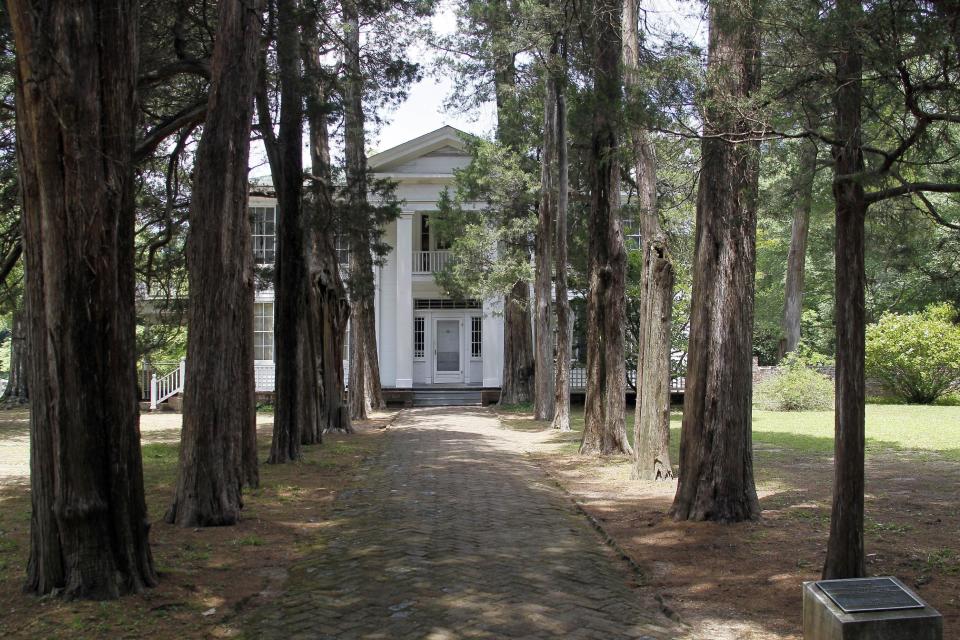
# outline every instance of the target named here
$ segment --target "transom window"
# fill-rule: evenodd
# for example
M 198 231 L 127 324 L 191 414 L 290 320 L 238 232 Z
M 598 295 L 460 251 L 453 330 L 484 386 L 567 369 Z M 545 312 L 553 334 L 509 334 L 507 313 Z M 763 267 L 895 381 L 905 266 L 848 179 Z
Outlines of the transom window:
M 425 356 L 425 317 L 414 317 L 413 353 L 415 359 L 423 359 Z
M 254 355 L 256 360 L 273 361 L 273 330 L 274 324 L 273 303 L 255 303 L 254 308 Z
M 471 359 L 482 359 L 482 317 L 474 316 L 471 319 Z
M 255 263 L 261 265 L 273 265 L 275 260 L 276 239 L 275 235 L 276 225 L 276 207 L 251 207 L 253 247 Z
M 419 310 L 422 309 L 479 309 L 483 307 L 479 300 L 463 300 L 441 299 L 414 299 L 414 308 Z

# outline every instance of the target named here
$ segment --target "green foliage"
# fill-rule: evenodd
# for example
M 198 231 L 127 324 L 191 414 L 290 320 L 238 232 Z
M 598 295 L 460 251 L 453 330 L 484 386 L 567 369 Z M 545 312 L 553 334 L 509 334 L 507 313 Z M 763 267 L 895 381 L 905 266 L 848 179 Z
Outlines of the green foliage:
M 948 304 L 930 305 L 924 312 L 911 314 L 884 314 L 877 323 L 868 326 L 866 337 L 866 365 L 867 375 L 881 380 L 894 393 L 911 403 L 929 404 L 951 391 L 960 390 L 960 327 L 953 323 L 957 311 Z
M 781 363 L 773 376 L 757 385 L 754 394 L 754 402 L 760 409 L 776 411 L 824 411 L 834 408 L 834 384 L 831 379 L 812 368 L 813 364 L 822 364 L 822 357 L 808 352 L 798 354 L 790 353 Z
M 521 156 L 502 144 L 483 140 L 470 140 L 472 159 L 468 166 L 456 172 L 454 193 L 443 192 L 438 203 L 438 213 L 430 219 L 440 238 L 449 243 L 453 259 L 447 268 L 436 276 L 437 283 L 450 295 L 467 298 L 484 298 L 508 292 L 518 280 L 529 280 L 532 276 L 530 261 L 530 240 L 536 224 L 535 214 L 539 191 L 539 178 L 534 167 Z M 483 203 L 479 209 L 473 203 Z

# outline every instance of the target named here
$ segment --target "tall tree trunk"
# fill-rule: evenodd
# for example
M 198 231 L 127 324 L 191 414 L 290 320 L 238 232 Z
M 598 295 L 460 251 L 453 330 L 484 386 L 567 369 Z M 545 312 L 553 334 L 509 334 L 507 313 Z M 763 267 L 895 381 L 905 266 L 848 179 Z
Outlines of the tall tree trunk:
M 786 354 L 795 351 L 801 339 L 801 320 L 803 303 L 805 268 L 805 261 L 812 201 L 812 193 L 817 161 L 817 145 L 814 141 L 808 140 L 801 143 L 799 166 L 793 178 L 791 192 L 794 198 L 793 215 L 790 246 L 788 254 L 785 293 L 784 312 L 782 322 L 782 335 L 779 345 L 779 357 L 783 358 Z
M 633 479 L 653 480 L 673 478 L 669 452 L 670 428 L 670 348 L 674 274 L 672 260 L 659 219 L 657 204 L 657 173 L 655 147 L 647 129 L 637 128 L 630 135 L 638 193 L 643 263 L 641 278 L 640 330 L 638 335 L 634 432 L 635 459 L 632 474 Z M 625 80 L 629 92 L 637 93 L 642 90 L 639 73 L 639 31 L 636 0 L 623 0 L 624 18 L 623 27 Z
M 314 433 L 317 416 L 314 390 L 316 386 L 315 373 L 309 345 L 309 282 L 307 240 L 308 234 L 303 208 L 302 126 L 303 122 L 300 25 L 300 0 L 277 0 L 277 55 L 281 92 L 280 120 L 277 141 L 277 167 L 274 171 L 278 208 L 275 283 L 275 347 L 276 387 L 275 418 L 269 463 L 286 463 L 300 458 L 304 431 Z
M 10 368 L 7 383 L 2 396 L 2 402 L 5 406 L 22 405 L 29 402 L 28 367 L 27 326 L 25 326 L 24 309 L 15 309 L 12 315 L 10 359 Z
M 858 33 L 863 17 L 862 5 L 856 0 L 837 0 L 836 12 L 843 44 L 836 58 L 835 139 L 842 144 L 833 146 L 834 170 L 833 192 L 836 207 L 835 274 L 836 378 L 834 485 L 830 532 L 823 574 L 824 579 L 854 578 L 865 576 L 864 543 L 864 489 L 865 401 L 864 357 L 865 343 L 865 277 L 864 256 L 866 201 L 862 183 L 855 178 L 864 171 L 861 131 L 862 85 L 862 56 Z
M 583 436 L 580 448 L 582 454 L 601 454 L 632 453 L 625 426 L 626 369 L 625 364 L 625 296 L 626 254 L 619 210 L 620 181 L 618 156 L 619 144 L 617 125 L 620 110 L 621 7 L 619 0 L 599 0 L 595 7 L 594 94 L 595 105 L 589 162 L 591 175 L 591 200 L 589 216 L 589 263 L 587 380 Z
M 335 250 L 336 223 L 332 198 L 332 182 L 327 121 L 328 98 L 324 86 L 320 64 L 320 51 L 316 23 L 321 16 L 317 16 L 304 32 L 304 59 L 306 77 L 306 110 L 310 134 L 311 172 L 312 179 L 311 196 L 312 245 L 310 271 L 312 287 L 311 316 L 315 331 L 314 337 L 320 418 L 319 422 L 324 432 L 353 433 L 349 409 L 344 400 L 344 381 L 343 360 L 344 340 L 349 318 L 349 301 L 341 278 L 339 264 Z
M 535 248 L 535 373 L 534 409 L 536 420 L 553 420 L 555 403 L 554 340 L 554 325 L 551 305 L 554 232 L 557 199 L 555 159 L 556 153 L 556 102 L 557 92 L 554 66 L 559 39 L 555 39 L 545 71 L 545 84 L 543 136 L 541 159 L 541 192 Z
M 568 243 L 567 216 L 569 193 L 568 153 L 567 148 L 565 86 L 566 62 L 564 58 L 564 84 L 557 87 L 556 104 L 556 139 L 558 172 L 557 189 L 555 273 L 557 329 L 557 347 L 555 391 L 556 395 L 553 428 L 563 431 L 570 431 L 570 373 L 572 354 L 572 328 L 567 281 Z
M 141 591 L 157 582 L 149 544 L 140 444 L 135 364 L 134 197 L 133 151 L 136 131 L 138 58 L 136 1 L 119 1 L 106 8 L 93 3 L 52 3 L 35 0 L 10 0 L 7 4 L 17 52 L 16 103 L 18 156 L 23 219 L 30 391 L 34 403 L 30 418 L 31 514 L 30 554 L 25 590 L 38 595 L 60 593 L 63 597 L 103 599 Z
M 526 281 L 517 281 L 507 296 L 504 317 L 504 363 L 503 378 L 499 403 L 503 405 L 523 404 L 529 402 L 532 398 L 531 390 L 534 373 L 534 364 L 531 335 L 531 325 L 529 307 L 529 288 Z
M 350 406 L 352 419 L 366 419 L 370 411 L 384 407 L 381 385 L 376 334 L 374 270 L 371 252 L 371 232 L 367 198 L 367 167 L 365 151 L 365 115 L 363 109 L 364 76 L 361 66 L 361 57 L 358 6 L 356 0 L 345 0 L 342 4 L 345 32 L 344 36 L 346 69 L 344 107 L 344 147 L 349 204 L 349 214 L 354 220 L 351 230 L 350 275 L 351 312 L 350 319 Z
M 187 252 L 190 291 L 186 371 L 180 452 L 175 495 L 165 521 L 187 527 L 231 525 L 240 520 L 243 482 L 257 479 L 256 468 L 244 474 L 245 444 L 253 443 L 254 461 L 256 429 L 253 364 L 253 256 L 248 203 L 247 165 L 260 32 L 260 4 L 225 0 L 220 4 L 206 121 L 198 149 L 192 194 Z
M 759 87 L 759 36 L 755 7 L 726 0 L 709 4 L 710 43 L 708 57 L 708 91 L 702 147 L 702 164 L 697 203 L 697 221 L 687 379 L 680 447 L 680 480 L 671 513 L 676 520 L 712 520 L 729 522 L 759 518 L 760 510 L 754 482 L 752 459 L 752 338 L 754 302 L 756 216 L 760 150 L 750 139 L 752 121 L 743 115 L 743 103 Z
M 504 314 L 504 343 L 503 352 L 504 364 L 501 387 L 500 404 L 504 405 L 525 403 L 533 400 L 535 383 L 535 368 L 528 282 L 518 280 L 506 296 Z M 512 7 L 508 0 L 494 0 L 489 3 L 490 29 L 493 48 L 493 67 L 497 120 L 497 140 L 516 154 L 522 153 L 521 143 L 522 115 L 518 99 Z M 514 252 L 524 259 L 529 259 L 529 246 L 522 245 L 505 247 L 506 251 Z M 522 206 L 508 212 L 511 217 L 515 218 L 527 215 Z
M 641 333 L 639 343 L 635 428 L 635 455 L 632 479 L 661 480 L 672 478 L 673 473 L 669 450 L 670 434 L 670 348 L 674 274 L 672 261 L 665 240 L 657 239 L 650 242 L 644 241 L 643 290 L 645 301 L 641 306 Z

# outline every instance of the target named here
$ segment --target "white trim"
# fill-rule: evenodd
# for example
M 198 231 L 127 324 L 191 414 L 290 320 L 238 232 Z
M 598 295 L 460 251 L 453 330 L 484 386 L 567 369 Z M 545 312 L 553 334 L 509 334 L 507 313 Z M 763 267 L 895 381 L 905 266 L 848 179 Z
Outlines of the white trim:
M 471 135 L 446 124 L 445 126 L 391 148 L 368 156 L 367 161 L 368 166 L 374 170 L 389 164 L 399 163 L 405 160 L 417 158 L 446 146 L 450 146 L 462 151 L 466 151 L 466 144 L 465 139 Z M 423 177 L 441 177 L 442 174 L 428 174 Z M 442 175 L 449 180 L 449 175 Z
M 458 384 L 464 381 L 465 358 L 463 341 L 464 333 L 464 315 L 460 314 L 433 314 L 432 321 L 433 335 L 432 354 L 432 379 L 434 384 L 451 383 Z M 439 371 L 437 367 L 437 346 L 438 324 L 442 322 L 454 322 L 458 324 L 458 372 Z

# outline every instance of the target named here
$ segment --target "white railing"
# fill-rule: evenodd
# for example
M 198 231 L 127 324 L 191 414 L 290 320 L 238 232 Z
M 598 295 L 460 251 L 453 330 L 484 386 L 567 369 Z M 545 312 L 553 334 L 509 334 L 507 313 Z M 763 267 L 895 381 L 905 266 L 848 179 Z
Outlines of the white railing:
M 443 270 L 447 266 L 451 259 L 451 252 L 446 250 L 440 251 L 417 251 L 413 253 L 413 273 L 418 274 L 423 274 L 436 273 Z
M 582 367 L 576 367 L 570 369 L 570 389 L 581 391 L 586 389 L 586 369 Z M 670 384 L 670 392 L 681 392 L 685 390 L 685 377 L 671 377 Z M 636 370 L 628 371 L 628 376 L 631 384 L 635 389 L 636 381 Z M 628 388 L 628 391 L 632 390 Z
M 150 410 L 156 410 L 159 404 L 165 401 L 175 395 L 183 392 L 185 377 L 185 360 L 181 359 L 179 366 L 165 375 L 158 378 L 155 372 L 151 377 L 150 386 Z
M 267 393 L 275 391 L 275 363 L 257 363 L 255 366 L 255 391 L 259 393 Z M 349 379 L 349 369 L 348 360 L 344 359 L 343 362 L 345 384 Z

